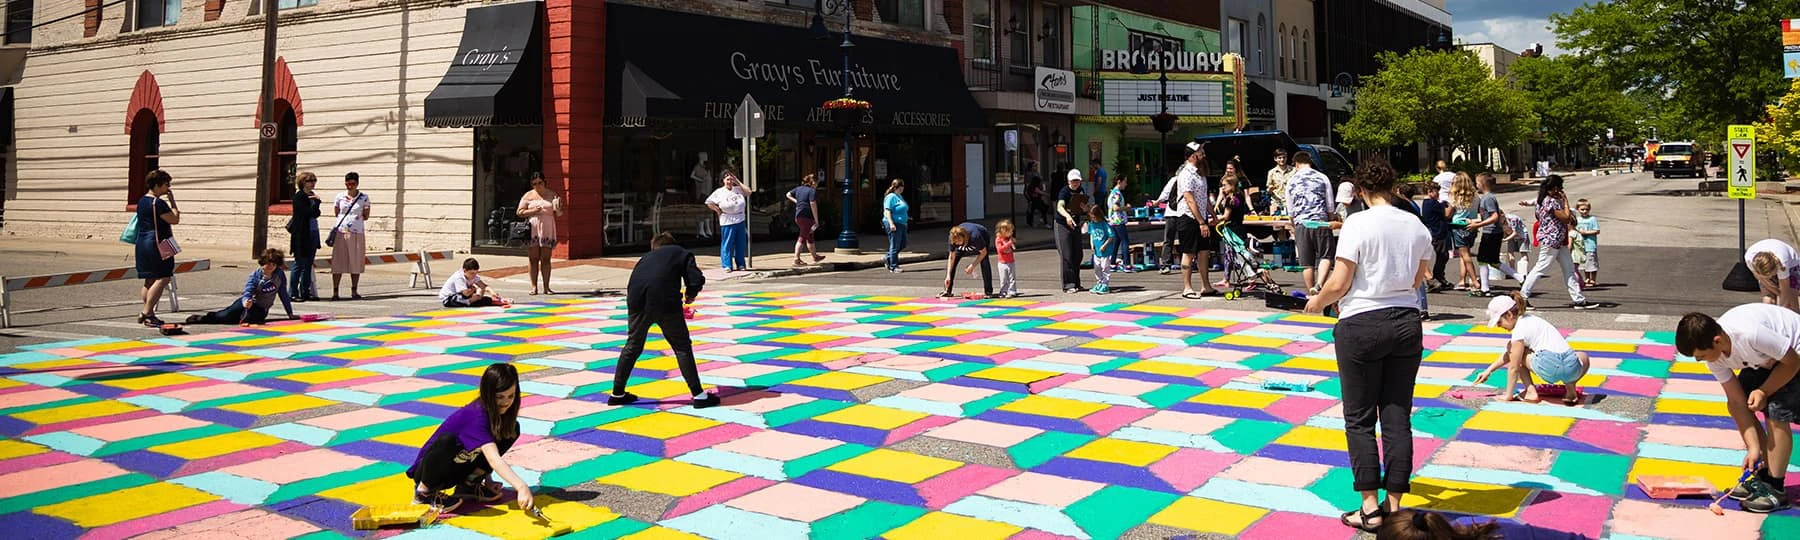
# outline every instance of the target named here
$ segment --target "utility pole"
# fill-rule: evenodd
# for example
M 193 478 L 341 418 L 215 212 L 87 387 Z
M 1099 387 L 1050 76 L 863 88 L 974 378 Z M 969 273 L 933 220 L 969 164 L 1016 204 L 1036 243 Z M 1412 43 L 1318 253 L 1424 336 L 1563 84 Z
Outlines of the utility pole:
M 270 182 L 273 177 L 273 154 L 279 129 L 273 134 L 269 133 L 268 126 L 274 122 L 274 69 L 276 57 L 276 46 L 278 7 L 277 0 L 263 0 L 263 12 L 265 19 L 260 107 L 257 182 L 255 187 L 252 249 L 251 258 L 259 257 L 268 244 L 268 210 L 270 195 Z

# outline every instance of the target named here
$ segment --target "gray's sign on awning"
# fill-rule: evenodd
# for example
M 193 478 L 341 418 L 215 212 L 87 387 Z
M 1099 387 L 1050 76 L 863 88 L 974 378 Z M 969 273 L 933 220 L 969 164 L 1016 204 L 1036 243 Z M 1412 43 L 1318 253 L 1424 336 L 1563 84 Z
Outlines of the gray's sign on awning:
M 461 42 L 444 77 L 424 101 L 425 124 L 430 127 L 521 126 L 542 125 L 542 84 L 543 70 L 542 37 L 543 3 L 530 1 L 471 8 L 466 13 Z

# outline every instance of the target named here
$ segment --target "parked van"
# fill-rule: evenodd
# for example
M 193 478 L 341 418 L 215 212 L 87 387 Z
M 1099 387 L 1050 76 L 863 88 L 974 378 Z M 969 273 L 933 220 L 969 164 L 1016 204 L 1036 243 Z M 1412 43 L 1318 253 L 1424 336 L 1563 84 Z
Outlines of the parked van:
M 1352 173 L 1353 165 L 1343 154 L 1330 146 L 1295 143 L 1284 131 L 1251 131 L 1200 135 L 1194 138 L 1195 142 L 1206 144 L 1208 166 L 1212 176 L 1221 174 L 1226 163 L 1234 157 L 1239 159 L 1243 167 L 1243 172 L 1252 185 L 1262 188 L 1266 182 L 1267 172 L 1274 166 L 1273 155 L 1277 148 L 1286 149 L 1290 155 L 1303 151 L 1312 154 L 1314 168 L 1326 174 L 1334 184 L 1341 182 Z

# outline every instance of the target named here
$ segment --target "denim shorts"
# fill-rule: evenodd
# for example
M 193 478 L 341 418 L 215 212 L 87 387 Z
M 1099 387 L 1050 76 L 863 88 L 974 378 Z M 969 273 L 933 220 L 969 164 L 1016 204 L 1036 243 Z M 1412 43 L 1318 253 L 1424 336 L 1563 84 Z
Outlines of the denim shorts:
M 1574 350 L 1561 352 L 1535 351 L 1529 361 L 1529 367 L 1534 374 L 1546 383 L 1557 384 L 1567 384 L 1576 382 L 1581 376 L 1581 366 L 1578 355 Z
M 1767 398 L 1766 413 L 1769 418 L 1776 421 L 1794 423 L 1800 416 L 1800 377 L 1796 377 Z M 1771 373 L 1770 369 L 1748 368 L 1739 371 L 1737 377 L 1740 384 L 1746 394 L 1761 387 Z

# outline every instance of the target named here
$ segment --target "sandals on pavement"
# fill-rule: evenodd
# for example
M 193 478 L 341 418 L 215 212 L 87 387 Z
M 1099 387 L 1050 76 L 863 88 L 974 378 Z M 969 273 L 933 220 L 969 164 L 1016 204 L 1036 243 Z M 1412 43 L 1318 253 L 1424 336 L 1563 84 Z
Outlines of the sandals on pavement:
M 1365 512 L 1359 508 L 1341 515 L 1340 522 L 1345 525 L 1369 533 L 1375 533 L 1380 528 L 1380 524 L 1371 524 L 1369 520 L 1373 518 L 1384 518 L 1389 514 L 1384 506 L 1378 506 L 1373 512 Z M 1356 522 L 1352 523 L 1352 517 L 1356 518 Z
M 1184 291 L 1180 296 L 1185 299 L 1195 300 L 1203 298 L 1203 296 L 1201 293 L 1194 291 Z

